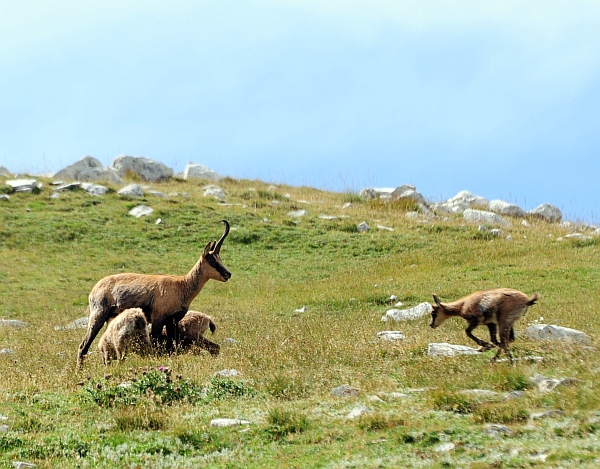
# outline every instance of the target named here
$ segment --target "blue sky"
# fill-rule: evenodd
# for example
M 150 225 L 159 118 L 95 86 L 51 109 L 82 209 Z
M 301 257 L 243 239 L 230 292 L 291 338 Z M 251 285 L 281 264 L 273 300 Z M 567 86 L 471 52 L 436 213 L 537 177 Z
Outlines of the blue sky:
M 509 200 L 528 210 L 546 201 L 559 207 L 568 219 L 600 222 L 600 2 L 594 1 L 336 1 L 108 1 L 0 1 L 0 163 L 13 172 L 52 173 L 90 154 L 108 166 L 121 154 L 149 157 L 182 172 L 188 161 L 206 165 L 224 175 L 340 191 L 414 183 L 425 196 L 437 202 L 465 189 L 487 198 Z

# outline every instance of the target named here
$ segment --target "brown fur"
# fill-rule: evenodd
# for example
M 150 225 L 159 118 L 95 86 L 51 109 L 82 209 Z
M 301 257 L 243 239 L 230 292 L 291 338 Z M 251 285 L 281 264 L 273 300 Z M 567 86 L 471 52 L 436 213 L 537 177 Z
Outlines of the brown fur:
M 161 341 L 163 325 L 167 327 L 167 338 L 166 347 L 170 349 L 176 336 L 176 325 L 188 310 L 189 305 L 198 294 L 209 279 L 227 282 L 232 275 L 223 264 L 219 254 L 222 243 L 229 232 L 229 222 L 222 220 L 225 224 L 225 230 L 218 242 L 209 242 L 197 262 L 185 276 L 165 275 L 150 275 L 134 273 L 126 273 L 107 276 L 96 283 L 89 296 L 89 320 L 87 332 L 79 347 L 77 363 L 81 368 L 85 356 L 92 342 L 105 323 L 127 309 L 137 307 L 142 309 L 148 322 L 152 324 L 152 339 L 157 343 Z
M 220 346 L 204 337 L 205 332 L 210 329 L 211 333 L 215 333 L 216 329 L 216 325 L 210 316 L 202 312 L 189 310 L 177 325 L 177 346 L 182 349 L 187 349 L 194 346 L 209 351 L 214 356 L 218 355 L 220 351 Z M 167 332 L 163 329 L 163 336 Z
M 439 327 L 447 318 L 459 316 L 465 319 L 469 324 L 465 331 L 467 335 L 485 350 L 493 348 L 496 344 L 499 348 L 493 360 L 497 359 L 504 350 L 512 362 L 515 360 L 509 348 L 509 342 L 514 339 L 513 324 L 524 315 L 528 308 L 536 302 L 538 295 L 534 293 L 531 297 L 517 290 L 505 288 L 500 288 L 491 290 L 475 292 L 459 300 L 449 303 L 441 303 L 436 295 L 433 295 L 436 304 L 432 307 L 430 327 L 434 328 Z M 488 326 L 493 345 L 474 336 L 472 332 L 479 324 Z M 496 338 L 496 326 L 499 330 L 500 338 L 499 344 Z
M 108 365 L 112 356 L 116 356 L 117 360 L 123 360 L 126 351 L 137 345 L 139 347 L 139 351 L 145 353 L 150 349 L 151 345 L 146 318 L 141 308 L 132 308 L 124 311 L 115 318 L 109 322 L 107 327 L 99 342 L 98 347 L 102 353 L 105 365 Z

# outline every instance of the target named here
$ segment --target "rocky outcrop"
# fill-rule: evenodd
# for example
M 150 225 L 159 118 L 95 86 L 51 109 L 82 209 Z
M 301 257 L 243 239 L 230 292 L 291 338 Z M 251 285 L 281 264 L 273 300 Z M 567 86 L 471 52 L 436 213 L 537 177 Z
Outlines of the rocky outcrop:
M 544 220 L 552 223 L 556 222 L 560 222 L 562 219 L 562 212 L 556 207 L 552 205 L 548 204 L 543 204 L 530 211 L 527 214 Z
M 184 171 L 183 176 L 184 180 L 197 179 L 204 179 L 217 182 L 223 178 L 211 169 L 205 166 L 190 162 L 187 165 Z
M 173 170 L 162 163 L 146 158 L 123 155 L 116 158 L 113 163 L 111 168 L 121 177 L 123 177 L 128 173 L 134 174 L 146 181 L 155 182 L 165 181 L 173 176 Z
M 121 177 L 113 170 L 108 168 L 104 168 L 100 161 L 90 156 L 87 156 L 79 161 L 65 168 L 54 174 L 53 179 L 58 180 L 89 182 L 102 181 L 115 184 L 123 183 Z
M 463 212 L 463 217 L 466 222 L 478 224 L 484 224 L 505 226 L 509 226 L 511 224 L 498 215 L 492 212 L 485 211 L 472 209 L 468 209 Z
M 505 215 L 515 217 L 523 217 L 526 215 L 525 211 L 518 206 L 501 200 L 492 200 L 489 204 L 488 208 L 490 211 L 500 215 Z

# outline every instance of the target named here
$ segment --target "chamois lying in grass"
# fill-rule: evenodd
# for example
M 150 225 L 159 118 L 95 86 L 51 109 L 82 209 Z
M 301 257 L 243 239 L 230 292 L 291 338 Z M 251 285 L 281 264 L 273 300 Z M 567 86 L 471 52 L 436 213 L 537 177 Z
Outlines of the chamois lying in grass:
M 517 290 L 505 288 L 500 288 L 491 290 L 475 292 L 459 300 L 449 303 L 441 303 L 438 297 L 434 294 L 435 305 L 432 306 L 430 327 L 434 328 L 439 327 L 447 318 L 459 316 L 465 319 L 469 324 L 465 331 L 468 337 L 481 346 L 483 351 L 494 347 L 494 345 L 475 337 L 472 332 L 478 325 L 487 325 L 490 331 L 491 341 L 500 348 L 492 360 L 496 361 L 503 350 L 509 356 L 511 363 L 514 363 L 514 357 L 509 347 L 509 342 L 514 339 L 513 324 L 524 315 L 530 305 L 535 304 L 539 296 L 535 293 L 530 297 Z M 496 326 L 499 330 L 500 340 L 498 344 L 496 340 Z
M 138 307 L 142 309 L 148 322 L 152 324 L 152 340 L 161 344 L 163 325 L 166 325 L 167 333 L 166 348 L 171 350 L 176 334 L 176 325 L 188 310 L 190 304 L 210 278 L 224 282 L 230 280 L 231 274 L 220 259 L 220 248 L 230 229 L 229 223 L 225 220 L 221 220 L 225 225 L 224 233 L 217 242 L 209 242 L 204 249 L 203 253 L 191 270 L 185 276 L 165 275 L 150 275 L 134 273 L 123 273 L 105 277 L 96 284 L 89 295 L 89 320 L 87 332 L 79 347 L 77 363 L 80 368 L 92 342 L 105 323 L 126 309 Z
M 187 349 L 193 346 L 209 351 L 214 356 L 218 355 L 220 351 L 220 346 L 204 337 L 205 332 L 209 329 L 214 334 L 216 330 L 216 325 L 210 316 L 202 312 L 189 310 L 177 325 L 177 334 L 176 345 L 182 349 Z M 167 332 L 163 329 L 163 336 Z
M 126 351 L 131 349 L 137 346 L 140 352 L 145 353 L 151 348 L 151 343 L 148 331 L 147 322 L 144 313 L 141 308 L 132 308 L 124 311 L 115 318 L 109 322 L 107 327 L 99 342 L 98 347 L 103 356 L 104 364 L 108 365 L 112 356 L 116 356 L 117 360 L 123 360 Z

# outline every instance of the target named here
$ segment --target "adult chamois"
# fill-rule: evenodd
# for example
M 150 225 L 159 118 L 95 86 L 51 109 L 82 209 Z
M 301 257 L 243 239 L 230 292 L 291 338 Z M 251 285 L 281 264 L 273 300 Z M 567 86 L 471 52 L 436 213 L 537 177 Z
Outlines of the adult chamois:
M 463 317 L 469 324 L 465 331 L 467 336 L 473 340 L 485 350 L 492 348 L 496 345 L 500 348 L 493 358 L 494 362 L 504 350 L 509 357 L 512 364 L 515 358 L 509 348 L 509 342 L 514 339 L 513 324 L 524 315 L 528 308 L 537 302 L 538 296 L 535 292 L 531 297 L 517 290 L 505 288 L 500 288 L 491 290 L 475 292 L 459 300 L 449 303 L 441 303 L 437 295 L 432 295 L 436 304 L 432 306 L 430 327 L 437 328 L 447 319 L 451 317 Z M 474 336 L 472 332 L 478 325 L 488 325 L 493 345 Z M 496 325 L 499 331 L 500 339 L 498 344 L 496 340 Z
M 176 325 L 187 312 L 190 304 L 198 294 L 209 279 L 225 282 L 231 278 L 231 273 L 223 264 L 220 257 L 220 249 L 231 227 L 226 220 L 221 220 L 225 226 L 224 233 L 217 242 L 209 242 L 204 249 L 203 253 L 191 270 L 185 276 L 165 275 L 150 275 L 135 273 L 125 273 L 107 276 L 100 280 L 93 288 L 89 296 L 89 319 L 87 332 L 79 347 L 77 361 L 78 367 L 82 366 L 84 357 L 94 339 L 105 323 L 126 309 L 138 307 L 143 310 L 148 322 L 152 324 L 152 338 L 155 343 L 160 343 L 164 324 L 167 330 L 167 348 L 171 350 L 176 334 Z

